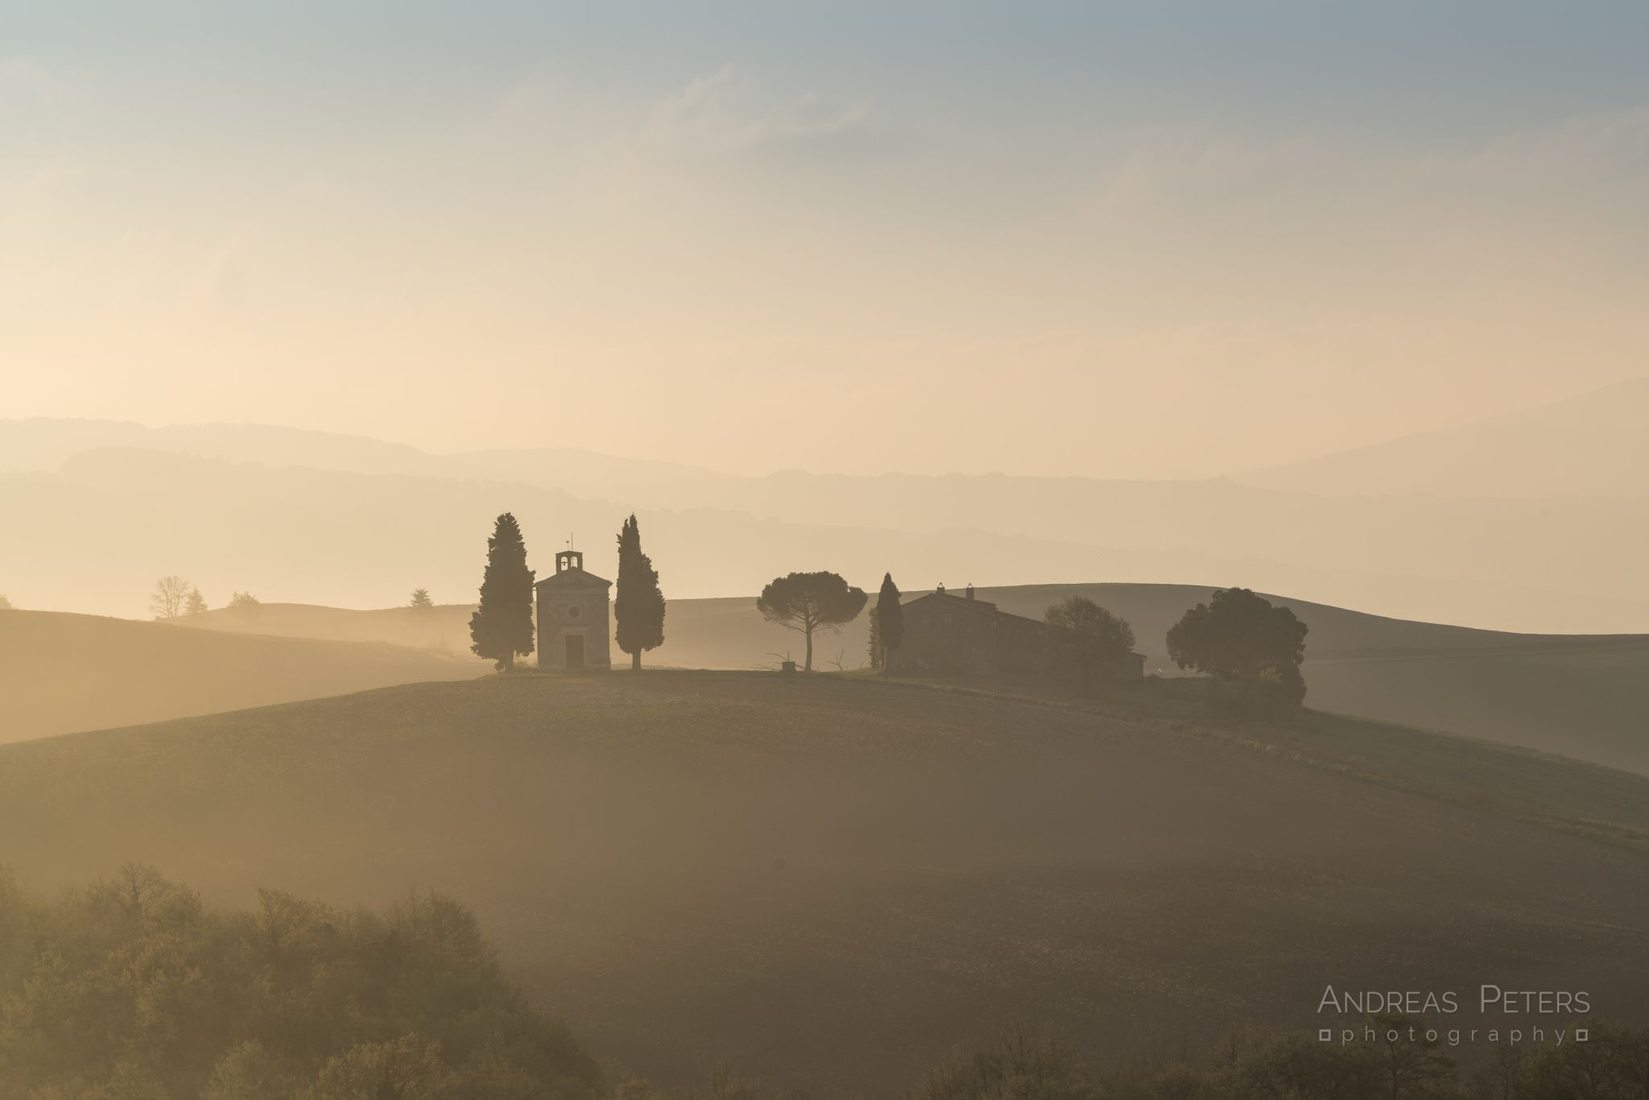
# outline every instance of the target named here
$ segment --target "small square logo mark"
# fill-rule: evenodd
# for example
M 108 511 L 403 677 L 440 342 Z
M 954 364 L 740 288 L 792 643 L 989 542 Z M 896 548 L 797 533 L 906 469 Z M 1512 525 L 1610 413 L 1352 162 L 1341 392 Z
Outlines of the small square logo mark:
M 1318 1042 L 1331 1042 L 1333 1038 L 1333 1031 L 1329 1028 L 1319 1029 L 1318 1036 Z
M 1589 1029 L 1585 1028 L 1577 1028 L 1574 1033 L 1574 1041 L 1582 1043 L 1589 1041 Z

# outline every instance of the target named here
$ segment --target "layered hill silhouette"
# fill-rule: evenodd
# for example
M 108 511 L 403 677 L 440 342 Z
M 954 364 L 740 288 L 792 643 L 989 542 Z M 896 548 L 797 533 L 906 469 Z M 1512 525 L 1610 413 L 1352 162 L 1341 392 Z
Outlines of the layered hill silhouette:
M 533 995 L 597 1049 L 667 1084 L 698 1080 L 719 1061 L 781 1086 L 848 1091 L 915 1077 L 956 1040 L 1014 1020 L 1055 1025 L 1098 1063 L 1215 1037 L 1235 1024 L 1315 1026 L 1323 988 L 1587 988 L 1598 1013 L 1625 1021 L 1644 1014 L 1636 978 L 1649 958 L 1649 779 L 1536 754 L 1315 714 L 1287 727 L 1211 721 L 1172 684 L 1139 685 L 1084 706 L 851 678 L 658 672 L 583 678 L 519 676 L 417 686 L 0 747 L 0 859 L 39 888 L 107 872 L 127 860 L 153 862 L 224 900 L 245 901 L 261 885 L 347 901 L 385 901 L 416 885 L 467 898 Z
M 540 564 L 571 537 L 599 563 L 623 516 L 639 509 L 645 541 L 676 598 L 758 590 L 772 576 L 794 569 L 831 568 L 866 586 L 890 569 L 910 587 L 983 581 L 1045 584 L 1081 576 L 1174 584 L 1215 579 L 1405 618 L 1551 633 L 1640 632 L 1649 621 L 1649 492 L 1626 443 L 1571 448 L 1538 420 L 1479 429 L 1502 440 L 1483 454 L 1515 451 L 1550 475 L 1509 496 L 1499 481 L 1469 492 L 1477 467 L 1458 464 L 1424 493 L 1394 482 L 1379 494 L 1349 473 L 1344 482 L 1135 481 L 990 475 L 852 477 L 788 472 L 739 477 L 678 464 L 622 459 L 553 447 L 443 455 L 366 439 L 254 425 L 202 425 L 155 429 L 111 422 L 0 421 L 0 508 L 28 537 L 0 545 L 0 584 L 20 606 L 138 614 L 154 576 L 179 572 L 202 586 L 212 603 L 245 589 L 270 602 L 304 600 L 344 606 L 391 605 L 420 585 L 442 600 L 468 599 L 486 527 L 500 510 L 515 510 Z M 1566 416 L 1570 435 L 1627 400 L 1598 398 Z M 1461 429 L 1467 442 L 1445 448 L 1466 457 L 1479 454 L 1473 429 Z M 1606 455 L 1614 455 L 1608 494 L 1597 492 Z M 1609 420 L 1596 439 L 1618 438 Z
M 468 661 L 398 645 L 257 636 L 235 637 L 163 623 L 146 623 L 82 615 L 0 609 L 0 742 L 339 694 L 394 684 L 473 677 L 484 671 Z
M 1458 428 L 1415 435 L 1244 475 L 1242 481 L 1259 486 L 1318 495 L 1393 495 L 1412 494 L 1520 499 L 1571 496 L 1627 498 L 1649 496 L 1649 434 L 1642 429 L 1649 416 L 1649 378 L 1638 378 L 1548 406 L 1496 417 Z
M 472 656 L 469 621 L 476 604 L 436 605 L 421 609 L 408 606 L 364 610 L 308 604 L 263 603 L 250 615 L 235 608 L 213 609 L 177 620 L 178 626 L 237 634 L 391 644 L 473 660 L 477 667 L 490 671 L 493 663 Z

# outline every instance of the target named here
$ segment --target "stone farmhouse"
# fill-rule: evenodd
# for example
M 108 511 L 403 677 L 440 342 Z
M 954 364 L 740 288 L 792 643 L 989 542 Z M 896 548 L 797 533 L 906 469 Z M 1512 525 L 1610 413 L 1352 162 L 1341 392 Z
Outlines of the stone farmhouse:
M 994 603 L 977 599 L 971 584 L 961 596 L 947 592 L 942 584 L 936 591 L 903 603 L 904 636 L 891 664 L 894 671 L 976 675 L 1043 673 L 1071 660 L 1079 647 L 1091 642 L 1072 630 L 1000 610 Z M 1132 651 L 1115 660 L 1099 674 L 1111 679 L 1143 679 L 1145 655 Z

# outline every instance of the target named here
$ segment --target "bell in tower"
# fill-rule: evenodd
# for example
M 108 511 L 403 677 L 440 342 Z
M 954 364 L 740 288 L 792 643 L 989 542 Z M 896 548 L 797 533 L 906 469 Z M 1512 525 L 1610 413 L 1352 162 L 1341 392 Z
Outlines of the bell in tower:
M 556 570 L 558 574 L 572 570 L 583 571 L 583 552 L 574 550 L 564 550 L 558 552 L 556 556 Z

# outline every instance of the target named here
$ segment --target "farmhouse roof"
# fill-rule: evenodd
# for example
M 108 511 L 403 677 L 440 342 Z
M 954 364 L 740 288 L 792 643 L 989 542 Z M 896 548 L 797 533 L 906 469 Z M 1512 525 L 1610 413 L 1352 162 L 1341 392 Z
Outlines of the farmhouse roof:
M 962 596 L 946 591 L 930 592 L 906 602 L 902 606 L 911 607 L 929 600 L 943 602 L 947 610 L 954 608 L 968 610 L 995 617 L 1017 619 L 1042 625 L 1049 625 L 1035 619 L 1003 611 L 993 602 Z

